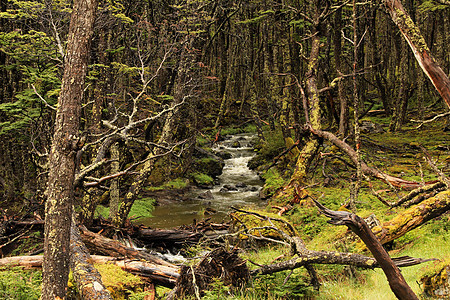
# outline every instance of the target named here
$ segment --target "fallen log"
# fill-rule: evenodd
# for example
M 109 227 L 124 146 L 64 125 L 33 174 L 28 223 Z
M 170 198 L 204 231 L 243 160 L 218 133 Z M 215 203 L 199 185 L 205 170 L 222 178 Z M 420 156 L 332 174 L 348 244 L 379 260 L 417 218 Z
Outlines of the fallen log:
M 344 225 L 346 226 L 361 238 L 373 255 L 385 274 L 389 283 L 390 288 L 398 299 L 403 300 L 413 300 L 418 298 L 412 290 L 402 275 L 400 270 L 380 243 L 364 220 L 355 214 L 344 211 L 332 211 L 313 199 L 314 202 L 321 213 L 330 218 L 327 222 L 334 225 Z
M 441 192 L 435 196 L 425 200 L 418 204 L 406 210 L 399 214 L 391 220 L 384 223 L 380 226 L 377 226 L 372 229 L 373 232 L 381 243 L 384 244 L 402 236 L 412 229 L 416 228 L 430 220 L 435 218 L 450 210 L 450 190 Z
M 141 259 L 156 264 L 171 267 L 175 266 L 151 254 L 144 251 L 138 250 L 124 245 L 118 241 L 105 237 L 97 233 L 88 230 L 85 226 L 81 225 L 80 230 L 81 237 L 84 243 L 91 249 L 99 253 L 110 256 L 115 257 L 125 257 L 133 259 Z
M 131 273 L 146 277 L 152 280 L 153 283 L 171 288 L 175 286 L 176 281 L 179 276 L 179 267 L 175 266 L 170 267 L 156 264 L 150 262 L 133 260 L 131 259 L 119 259 L 115 257 L 111 257 L 95 255 L 91 255 L 90 261 L 97 264 L 110 263 L 119 266 L 124 270 Z M 0 259 L 0 266 L 19 266 L 27 268 L 41 268 L 42 266 L 43 256 L 39 255 L 40 256 L 23 256 L 9 257 Z
M 182 230 L 164 230 L 158 229 L 140 228 L 137 233 L 137 234 L 132 236 L 148 245 L 155 246 L 160 246 L 162 245 L 167 246 L 182 245 L 192 243 L 197 243 L 204 235 L 200 233 L 190 231 Z
M 91 257 L 86 247 L 81 240 L 80 235 L 75 218 L 72 218 L 72 221 L 70 237 L 70 266 L 72 270 L 75 283 L 76 283 L 77 289 L 82 299 L 113 300 L 109 292 L 104 286 L 102 281 L 102 277 L 95 267 L 91 264 Z

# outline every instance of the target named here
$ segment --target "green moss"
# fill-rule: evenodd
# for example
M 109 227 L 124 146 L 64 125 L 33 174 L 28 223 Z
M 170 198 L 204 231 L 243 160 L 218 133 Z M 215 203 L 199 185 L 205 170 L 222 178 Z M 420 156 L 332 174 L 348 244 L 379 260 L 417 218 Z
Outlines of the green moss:
M 18 268 L 7 268 L 9 269 L 1 268 L 0 271 L 0 299 L 29 300 L 36 299 L 40 299 L 40 293 L 42 278 L 42 273 L 39 271 L 27 270 L 23 270 L 17 267 Z
M 155 207 L 156 201 L 155 199 L 151 198 L 141 198 L 143 199 L 139 199 L 135 200 L 129 214 L 129 217 L 134 219 L 138 218 L 147 217 L 152 217 L 152 213 Z M 109 216 L 109 207 L 104 206 L 102 205 L 98 205 L 96 209 L 95 217 L 96 215 L 96 217 L 100 215 L 104 218 L 108 218 Z
M 128 299 L 129 295 L 133 292 L 142 292 L 144 282 L 137 276 L 127 272 L 123 270 L 118 266 L 111 264 L 96 264 L 95 267 L 98 270 L 102 277 L 102 281 L 104 285 L 110 292 L 114 300 L 115 299 Z
M 286 184 L 286 180 L 284 180 L 279 172 L 277 168 L 271 168 L 266 172 L 261 175 L 261 176 L 265 181 L 263 189 L 263 191 L 267 196 L 271 196 L 274 195 L 277 190 L 281 188 Z
M 201 173 L 192 173 L 191 176 L 195 184 L 199 186 L 208 186 L 213 185 L 214 181 L 213 178 L 208 175 Z

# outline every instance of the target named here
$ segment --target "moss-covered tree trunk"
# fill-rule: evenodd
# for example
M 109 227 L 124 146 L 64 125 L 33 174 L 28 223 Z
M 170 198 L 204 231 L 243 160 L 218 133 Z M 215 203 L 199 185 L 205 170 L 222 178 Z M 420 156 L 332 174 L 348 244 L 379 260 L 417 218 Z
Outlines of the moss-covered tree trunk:
M 307 112 L 305 110 L 306 120 L 312 128 L 321 129 L 320 103 L 319 92 L 317 85 L 318 62 L 320 50 L 320 39 L 321 37 L 319 29 L 319 18 L 320 0 L 316 0 L 311 5 L 316 8 L 315 19 L 318 23 L 314 25 L 314 32 L 312 36 L 312 41 L 306 76 L 306 90 L 309 104 Z M 318 148 L 319 143 L 316 137 L 310 136 L 301 150 L 296 163 L 296 168 L 291 180 L 290 185 L 303 185 L 305 182 L 305 178 L 312 159 L 313 160 Z
M 84 84 L 90 50 L 90 43 L 93 32 L 93 27 L 97 5 L 97 0 L 74 1 L 69 31 L 62 84 L 58 105 L 54 135 L 49 160 L 49 174 L 45 215 L 45 229 L 42 300 L 64 299 L 66 295 L 69 269 L 69 254 L 71 221 L 74 192 L 73 186 L 76 166 L 76 154 L 79 138 L 78 133 Z

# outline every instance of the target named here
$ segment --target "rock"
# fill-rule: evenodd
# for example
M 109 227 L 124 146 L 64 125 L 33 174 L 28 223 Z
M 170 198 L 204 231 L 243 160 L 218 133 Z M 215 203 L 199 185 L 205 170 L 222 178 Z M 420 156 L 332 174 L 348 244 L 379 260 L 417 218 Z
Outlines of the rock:
M 239 190 L 235 187 L 231 185 L 227 184 L 222 187 L 230 191 L 235 191 Z
M 365 134 L 376 133 L 380 133 L 385 132 L 385 131 L 380 124 L 375 123 L 371 121 L 365 120 L 364 120 L 360 122 L 360 128 L 361 132 Z
M 247 184 L 240 182 L 242 183 L 238 183 L 234 186 L 236 186 L 236 188 L 246 188 L 247 186 Z
M 197 159 L 194 163 L 194 167 L 197 172 L 203 173 L 208 175 L 212 177 L 216 177 L 222 174 L 222 170 L 224 166 L 224 162 L 221 158 L 205 157 L 206 158 Z
M 211 191 L 206 191 L 206 192 L 199 195 L 198 198 L 204 200 L 210 200 L 214 199 L 213 195 Z
M 234 141 L 231 146 L 233 148 L 241 148 L 241 143 L 238 141 Z
M 230 159 L 232 158 L 232 154 L 228 152 L 215 152 L 215 154 L 219 157 L 224 160 L 229 159 Z

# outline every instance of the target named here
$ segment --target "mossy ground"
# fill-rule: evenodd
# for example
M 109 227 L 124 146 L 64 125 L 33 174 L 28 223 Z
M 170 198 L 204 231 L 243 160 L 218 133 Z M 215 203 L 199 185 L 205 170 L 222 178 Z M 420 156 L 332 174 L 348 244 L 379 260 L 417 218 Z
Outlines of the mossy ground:
M 408 180 L 423 181 L 433 181 L 439 176 L 424 158 L 429 155 L 437 167 L 445 174 L 450 174 L 450 133 L 443 131 L 444 125 L 442 121 L 417 129 L 411 125 L 396 133 L 387 132 L 362 136 L 363 143 L 362 152 L 364 160 L 370 165 L 388 174 Z M 295 270 L 289 277 L 289 272 L 254 278 L 252 285 L 263 283 L 264 288 L 237 292 L 236 299 L 396 299 L 389 287 L 384 273 L 380 270 L 355 270 L 342 266 L 316 266 L 322 285 L 321 290 L 317 292 L 308 287 L 308 275 L 303 269 Z M 324 153 L 321 159 L 313 162 L 308 174 L 309 186 L 307 192 L 332 210 L 346 209 L 341 206 L 348 200 L 355 170 L 349 166 L 350 160 L 334 146 L 325 141 L 320 151 Z M 349 237 L 346 227 L 329 225 L 325 217 L 320 215 L 310 200 L 306 199 L 294 204 L 292 209 L 283 215 L 293 223 L 310 250 L 333 250 L 347 252 L 358 252 L 364 251 L 356 246 L 357 237 Z M 411 231 L 394 241 L 390 246 L 390 253 L 392 257 L 407 256 L 444 260 L 450 258 L 450 214 L 447 213 Z M 377 191 L 386 201 L 395 202 L 407 192 L 394 189 L 376 179 L 364 179 L 356 203 L 356 213 L 364 218 L 374 213 L 381 222 L 389 221 L 406 209 L 401 207 L 393 209 L 384 206 L 372 192 Z M 293 170 L 288 158 L 281 159 L 278 164 L 279 168 L 273 167 L 268 171 L 262 171 L 273 161 L 267 156 L 267 163 L 259 167 L 266 181 L 265 192 L 274 196 L 270 201 L 266 211 L 275 212 L 271 205 L 285 205 L 293 200 L 291 191 L 283 189 Z M 419 284 L 420 278 L 434 268 L 434 261 L 402 269 L 402 273 L 417 295 L 422 293 L 423 285 Z M 283 247 L 276 246 L 246 254 L 251 260 L 262 264 L 270 262 L 283 252 Z M 272 145 L 265 145 L 265 152 L 270 155 L 269 149 L 279 148 L 280 140 Z M 387 119 L 378 119 L 377 123 L 388 125 Z M 367 255 L 371 253 L 361 252 Z

